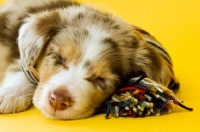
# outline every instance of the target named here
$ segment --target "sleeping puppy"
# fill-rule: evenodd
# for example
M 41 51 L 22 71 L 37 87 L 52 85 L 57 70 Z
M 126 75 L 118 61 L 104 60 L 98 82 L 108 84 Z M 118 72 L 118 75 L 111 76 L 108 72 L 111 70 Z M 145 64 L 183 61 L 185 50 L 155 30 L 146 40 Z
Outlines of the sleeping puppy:
M 178 83 L 174 77 L 171 61 L 169 56 L 158 42 L 149 34 L 145 31 L 137 27 L 127 23 L 121 19 L 109 13 L 102 12 L 90 6 L 84 5 L 74 2 L 59 0 L 14 0 L 0 8 L 0 49 L 1 53 L 0 76 L 1 81 L 0 94 L 0 113 L 12 113 L 24 111 L 33 105 L 40 110 L 47 118 L 54 119 L 77 119 L 86 118 L 92 116 L 96 109 L 119 88 L 125 85 L 126 81 L 132 77 L 144 75 L 166 86 L 173 88 L 178 88 Z

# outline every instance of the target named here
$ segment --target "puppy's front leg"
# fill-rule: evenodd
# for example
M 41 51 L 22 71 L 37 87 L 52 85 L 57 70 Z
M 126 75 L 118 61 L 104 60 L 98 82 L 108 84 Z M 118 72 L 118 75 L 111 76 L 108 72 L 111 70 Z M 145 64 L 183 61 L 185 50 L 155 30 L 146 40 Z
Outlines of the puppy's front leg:
M 32 106 L 32 99 L 35 87 L 35 85 L 29 82 L 25 75 L 21 69 L 20 63 L 19 60 L 17 61 L 11 65 L 9 67 L 6 72 L 4 79 L 0 88 L 0 113 L 12 113 L 24 111 Z

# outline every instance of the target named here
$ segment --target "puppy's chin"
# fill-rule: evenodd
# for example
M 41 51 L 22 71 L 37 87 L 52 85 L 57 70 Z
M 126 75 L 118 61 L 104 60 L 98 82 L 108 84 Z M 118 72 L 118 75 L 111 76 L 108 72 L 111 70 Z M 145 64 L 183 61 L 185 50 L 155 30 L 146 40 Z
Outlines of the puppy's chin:
M 33 100 L 33 102 L 36 108 L 37 108 L 48 118 L 56 120 L 64 120 L 79 119 L 88 118 L 86 117 L 91 117 L 94 112 L 95 107 L 90 104 L 90 102 L 88 103 L 85 102 L 83 98 L 83 100 L 76 100 L 72 102 L 72 105 L 65 109 L 61 110 L 57 110 L 50 104 L 49 97 L 50 91 L 42 90 L 36 90 Z M 40 89 L 39 86 L 38 89 Z
M 80 107 L 82 106 L 75 106 L 65 110 L 55 110 L 50 106 L 46 104 L 47 105 L 40 106 L 36 105 L 37 108 L 42 112 L 44 116 L 50 119 L 57 120 L 67 120 L 82 119 L 87 118 L 92 116 L 94 112 L 94 108 L 90 108 L 86 109 Z
M 74 114 L 73 110 L 71 111 L 65 111 L 67 112 L 58 111 L 54 114 L 50 114 L 46 112 L 48 111 L 42 111 L 45 117 L 46 117 L 53 120 L 73 120 L 77 119 L 75 120 L 79 119 L 82 119 L 90 117 L 94 114 L 93 113 L 92 111 L 88 111 L 85 113 L 81 114 L 78 116 Z
M 94 112 L 95 108 L 101 104 L 101 102 L 103 102 L 105 98 L 105 93 L 99 90 L 96 90 L 93 84 L 81 78 L 75 77 L 75 81 L 71 79 L 74 75 L 72 71 L 71 75 L 69 72 L 61 72 L 51 76 L 50 78 L 45 81 L 41 80 L 41 82 L 39 83 L 34 95 L 33 100 L 35 107 L 42 111 L 42 112 L 46 117 L 52 119 L 61 120 L 80 119 L 90 117 Z M 55 103 L 56 100 L 61 102 L 59 102 Z

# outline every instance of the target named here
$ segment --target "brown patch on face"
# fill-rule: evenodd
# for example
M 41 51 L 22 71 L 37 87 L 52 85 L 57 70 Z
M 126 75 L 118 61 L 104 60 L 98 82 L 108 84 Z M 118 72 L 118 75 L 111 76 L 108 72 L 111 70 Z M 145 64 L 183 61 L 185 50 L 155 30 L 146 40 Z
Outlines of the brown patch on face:
M 57 69 L 56 68 L 53 64 L 53 62 L 52 61 L 46 60 L 43 58 L 40 63 L 39 62 L 37 68 L 39 75 L 39 79 L 40 83 L 42 83 L 46 81 L 52 76 L 55 74 L 56 74 Z
M 47 80 L 52 75 L 59 72 L 60 71 L 64 70 L 68 70 L 70 64 L 71 65 L 76 65 L 80 60 L 80 52 L 75 42 L 65 41 L 58 44 L 53 41 L 49 43 L 49 44 L 44 55 L 40 55 L 43 56 L 39 58 L 37 62 L 37 67 L 38 71 L 40 74 L 41 75 L 40 78 L 41 81 Z
M 79 47 L 80 46 L 75 43 L 76 42 L 71 41 L 71 42 L 69 41 L 67 42 L 65 42 L 59 46 L 59 51 L 58 51 L 61 55 L 67 62 L 68 63 L 72 64 L 73 65 L 77 65 L 78 62 L 79 64 L 81 57 L 81 52 Z
M 87 77 L 85 79 L 90 82 L 95 86 L 93 87 L 96 87 L 102 91 L 109 94 L 111 92 L 112 92 L 117 88 L 115 87 L 118 82 L 118 77 L 117 75 L 113 73 L 111 65 L 112 64 L 108 61 L 110 60 L 99 60 L 99 62 L 92 63 L 88 66 L 86 67 L 88 67 L 87 72 L 88 70 Z

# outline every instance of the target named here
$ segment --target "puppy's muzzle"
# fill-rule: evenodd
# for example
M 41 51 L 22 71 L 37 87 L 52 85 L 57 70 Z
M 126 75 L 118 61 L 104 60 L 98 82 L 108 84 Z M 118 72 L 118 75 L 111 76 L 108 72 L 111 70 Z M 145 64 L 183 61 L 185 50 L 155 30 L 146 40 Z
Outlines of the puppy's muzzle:
M 49 97 L 49 101 L 50 105 L 54 108 L 55 112 L 57 110 L 64 110 L 72 106 L 72 102 L 73 102 L 67 91 L 68 90 L 58 89 L 50 93 Z

